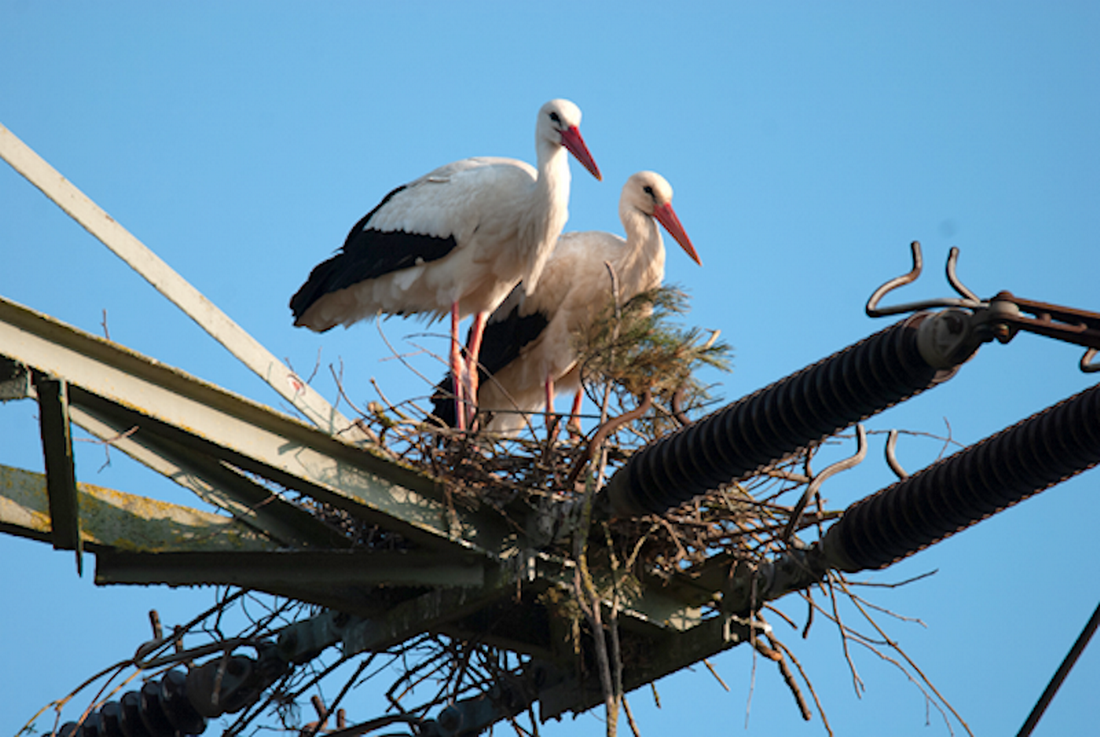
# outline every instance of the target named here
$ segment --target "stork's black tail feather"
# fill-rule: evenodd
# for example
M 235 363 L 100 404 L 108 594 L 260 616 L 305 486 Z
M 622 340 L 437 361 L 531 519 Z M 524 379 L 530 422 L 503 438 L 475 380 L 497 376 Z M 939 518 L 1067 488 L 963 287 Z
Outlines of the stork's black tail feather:
M 447 427 L 456 427 L 457 421 L 452 373 L 447 372 L 446 376 L 436 385 L 431 398 L 433 407 L 432 414 Z

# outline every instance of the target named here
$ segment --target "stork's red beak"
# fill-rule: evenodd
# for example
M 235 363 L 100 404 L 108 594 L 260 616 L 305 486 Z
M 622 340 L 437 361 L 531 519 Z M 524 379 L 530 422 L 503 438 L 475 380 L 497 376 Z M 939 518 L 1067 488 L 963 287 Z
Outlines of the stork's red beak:
M 580 133 L 578 127 L 573 126 L 561 132 L 561 141 L 563 146 L 598 180 L 602 181 L 602 176 Z
M 693 261 L 702 266 L 701 260 L 691 242 L 670 203 L 656 205 L 654 216 L 658 221 L 681 246 Z

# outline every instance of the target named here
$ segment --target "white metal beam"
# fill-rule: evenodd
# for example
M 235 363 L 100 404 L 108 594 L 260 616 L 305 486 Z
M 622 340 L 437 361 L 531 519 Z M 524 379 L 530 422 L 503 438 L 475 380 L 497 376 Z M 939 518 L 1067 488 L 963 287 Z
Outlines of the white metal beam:
M 341 433 L 350 440 L 363 441 L 367 437 L 327 401 L 153 252 L 4 126 L 0 124 L 0 156 L 59 207 L 125 262 L 288 401 L 313 424 L 331 434 Z

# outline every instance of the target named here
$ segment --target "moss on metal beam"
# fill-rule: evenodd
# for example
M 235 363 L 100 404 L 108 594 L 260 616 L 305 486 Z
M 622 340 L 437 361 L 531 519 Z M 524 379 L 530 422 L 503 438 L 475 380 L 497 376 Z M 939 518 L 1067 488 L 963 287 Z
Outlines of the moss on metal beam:
M 81 537 L 86 549 L 93 552 L 105 548 L 137 552 L 235 551 L 275 550 L 276 545 L 236 520 L 187 507 L 138 496 L 80 482 L 77 486 L 81 516 Z M 42 474 L 0 465 L 0 531 L 45 542 L 52 540 L 46 477 Z

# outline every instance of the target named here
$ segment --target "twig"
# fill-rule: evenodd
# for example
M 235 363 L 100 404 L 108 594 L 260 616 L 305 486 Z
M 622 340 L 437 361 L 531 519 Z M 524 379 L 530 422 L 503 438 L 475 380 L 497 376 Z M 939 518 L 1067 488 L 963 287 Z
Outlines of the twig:
M 771 647 L 766 646 L 758 639 L 753 640 L 754 647 L 761 653 L 776 663 L 786 684 L 791 692 L 798 706 L 805 721 L 811 721 L 812 713 L 809 709 L 794 678 L 785 661 L 779 641 L 770 633 L 764 633 Z
M 86 442 L 103 446 L 106 460 L 99 468 L 96 472 L 101 472 L 111 465 L 110 449 L 114 443 L 128 438 L 138 431 L 139 427 L 136 425 L 125 431 L 117 434 L 109 438 L 74 438 L 74 442 Z
M 939 573 L 937 568 L 932 570 L 903 580 L 899 582 L 881 582 L 859 581 L 846 581 L 846 585 L 850 587 L 886 588 L 891 589 L 902 587 L 929 577 Z
M 773 605 L 769 603 L 766 603 L 763 608 L 775 614 L 785 621 L 792 629 L 797 629 L 797 626 L 793 619 Z
M 842 625 L 837 602 L 837 598 L 833 586 L 834 576 L 830 573 L 824 582 L 829 590 L 829 597 L 833 612 L 833 617 L 838 626 L 838 630 L 841 637 L 843 650 L 853 681 L 853 686 L 857 697 L 861 697 L 861 693 L 865 688 L 864 684 L 859 676 L 848 647 L 848 638 L 845 633 L 846 628 Z
M 801 664 L 788 647 L 777 639 L 774 643 L 790 660 L 798 670 L 801 677 L 810 692 L 819 713 L 822 719 L 823 725 L 830 737 L 834 734 L 829 724 L 824 710 L 816 691 L 813 686 Z
M 935 695 L 939 700 L 952 714 L 964 729 L 973 737 L 973 733 L 961 716 L 936 688 L 918 666 L 896 642 L 890 639 L 863 607 L 857 597 L 850 594 L 843 580 L 837 579 L 836 583 L 849 595 L 852 602 L 868 622 L 892 649 L 899 654 Z
M 622 706 L 632 733 L 633 737 L 640 737 L 640 733 L 625 693 L 621 697 Z
M 706 667 L 726 692 L 730 692 L 730 688 L 728 686 L 717 672 L 713 665 L 708 659 L 704 658 L 703 662 Z
M 588 444 L 585 452 L 572 469 L 567 479 L 566 488 L 570 490 L 574 486 L 582 471 L 590 462 L 599 449 L 603 448 L 607 438 L 619 428 L 642 417 L 649 408 L 652 401 L 651 393 L 647 390 L 643 396 L 642 401 L 637 408 L 609 420 L 602 422 L 599 429 Z

